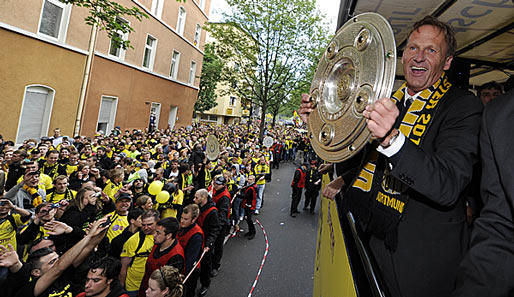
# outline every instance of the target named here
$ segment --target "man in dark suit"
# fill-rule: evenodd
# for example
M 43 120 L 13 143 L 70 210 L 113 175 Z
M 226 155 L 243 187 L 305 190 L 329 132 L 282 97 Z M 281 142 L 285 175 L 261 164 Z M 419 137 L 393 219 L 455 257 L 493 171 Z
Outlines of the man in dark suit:
M 456 290 L 452 296 L 513 296 L 514 292 L 514 164 L 514 155 L 511 150 L 514 145 L 514 131 L 511 124 L 514 112 L 514 89 L 498 97 L 487 105 L 483 113 L 480 140 L 480 147 L 482 163 L 481 195 L 484 205 L 479 217 L 475 222 L 475 226 L 471 238 L 470 249 L 460 267 Z
M 363 114 L 374 141 L 355 157 L 359 162 L 352 159 L 336 166 L 338 174 L 344 176 L 331 182 L 323 192 L 334 194 L 346 184 L 347 189 L 342 197 L 343 211 L 351 210 L 364 233 L 363 240 L 367 242 L 387 296 L 448 296 L 454 288 L 458 265 L 467 249 L 467 231 L 463 190 L 471 179 L 473 163 L 477 160 L 479 126 L 482 104 L 474 95 L 453 86 L 448 81 L 444 71 L 449 69 L 457 45 L 452 28 L 432 17 L 428 16 L 415 24 L 409 35 L 402 59 L 406 82 L 391 98 L 382 98 L 367 107 Z M 302 97 L 302 117 L 313 108 L 308 103 L 308 95 Z M 354 170 L 348 164 L 360 164 L 356 179 L 345 174 Z

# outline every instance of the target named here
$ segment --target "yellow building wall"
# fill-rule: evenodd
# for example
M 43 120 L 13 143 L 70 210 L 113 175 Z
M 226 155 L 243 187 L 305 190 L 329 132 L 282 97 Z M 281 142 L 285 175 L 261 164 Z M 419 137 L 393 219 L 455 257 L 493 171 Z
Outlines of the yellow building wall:
M 57 127 L 61 128 L 64 135 L 72 135 L 85 61 L 84 55 L 9 31 L 4 29 L 0 29 L 0 66 L 0 87 L 2 94 L 0 101 L 2 108 L 2 124 L 0 132 L 6 140 L 15 140 L 21 111 L 22 103 L 26 86 L 36 84 L 47 86 L 55 90 L 55 95 L 49 129 L 49 133 L 53 135 L 53 129 Z

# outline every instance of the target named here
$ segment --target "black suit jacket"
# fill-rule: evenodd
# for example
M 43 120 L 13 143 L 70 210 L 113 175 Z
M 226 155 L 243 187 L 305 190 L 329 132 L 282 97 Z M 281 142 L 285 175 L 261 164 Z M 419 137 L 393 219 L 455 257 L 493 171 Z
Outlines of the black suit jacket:
M 477 160 L 479 127 L 482 104 L 474 95 L 453 86 L 442 100 L 429 129 L 426 133 L 420 147 L 407 139 L 400 151 L 388 160 L 393 166 L 392 175 L 409 187 L 407 193 L 409 200 L 398 228 L 398 246 L 394 252 L 385 248 L 384 241 L 370 235 L 369 243 L 374 261 L 377 265 L 388 296 L 400 296 L 404 297 L 415 296 L 447 296 L 453 291 L 458 266 L 467 248 L 468 238 L 465 211 L 465 197 L 461 194 L 471 179 L 473 163 Z
M 514 89 L 487 104 L 483 115 L 480 142 L 482 165 L 481 193 L 484 205 L 479 217 L 475 222 L 470 244 L 470 249 L 460 267 L 457 288 L 452 296 L 513 296 L 514 292 L 514 155 L 514 128 L 512 123 L 514 119 Z

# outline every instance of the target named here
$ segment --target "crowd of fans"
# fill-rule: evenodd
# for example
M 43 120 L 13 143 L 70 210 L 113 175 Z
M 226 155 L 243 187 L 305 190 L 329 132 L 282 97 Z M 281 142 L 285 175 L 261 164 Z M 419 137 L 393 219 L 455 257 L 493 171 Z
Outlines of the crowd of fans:
M 252 126 L 217 126 L 200 124 L 174 130 L 148 131 L 135 130 L 122 132 L 118 127 L 107 136 L 100 133 L 91 138 L 81 136 L 73 138 L 62 136 L 60 129 L 54 129 L 54 136 L 26 140 L 20 145 L 0 139 L 0 282 L 4 296 L 195 296 L 198 279 L 201 285 L 198 295 L 206 295 L 212 278 L 218 274 L 223 254 L 223 243 L 226 236 L 237 236 L 240 222 L 246 218 L 248 232 L 244 234 L 251 240 L 256 236 L 251 215 L 258 215 L 262 208 L 266 182 L 271 181 L 271 168 L 278 168 L 281 160 L 307 161 L 312 151 L 305 136 L 292 127 L 281 127 L 267 130 L 265 134 L 273 139 L 272 146 L 265 146 L 259 141 L 257 128 Z M 214 161 L 206 157 L 206 140 L 208 135 L 215 135 L 219 142 L 220 154 Z

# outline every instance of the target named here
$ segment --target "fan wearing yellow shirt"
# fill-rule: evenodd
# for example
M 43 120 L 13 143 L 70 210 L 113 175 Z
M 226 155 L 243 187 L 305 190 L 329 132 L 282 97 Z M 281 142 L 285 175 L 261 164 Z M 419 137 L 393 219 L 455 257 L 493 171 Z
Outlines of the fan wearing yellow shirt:
M 38 188 L 44 190 L 45 192 L 53 188 L 53 182 L 51 177 L 43 173 L 40 173 L 39 176 Z M 39 166 L 37 162 L 29 162 L 25 163 L 26 168 L 26 172 L 33 171 L 39 171 Z M 20 184 L 24 179 L 24 175 L 23 175 L 17 180 L 17 184 Z
M 254 175 L 256 176 L 257 194 L 255 214 L 257 214 L 258 215 L 262 205 L 263 201 L 264 191 L 266 183 L 265 176 L 270 173 L 270 168 L 266 161 L 264 156 L 260 156 L 259 163 L 254 166 Z
M 175 183 L 167 183 L 162 189 L 170 193 L 170 197 L 168 201 L 164 203 L 157 203 L 155 208 L 158 209 L 161 215 L 161 219 L 169 217 L 179 218 L 182 210 L 183 205 L 184 195 L 183 191 L 179 189 Z
M 142 230 L 130 237 L 123 247 L 121 258 L 122 268 L 119 277 L 120 282 L 127 292 L 129 296 L 137 296 L 137 293 L 144 275 L 147 259 L 151 252 L 154 245 L 154 240 L 153 236 L 157 223 L 159 220 L 159 212 L 156 210 L 146 210 L 142 216 Z
M 80 157 L 80 154 L 77 152 L 71 152 L 69 157 L 69 161 L 67 165 L 66 163 L 66 172 L 68 176 L 69 176 L 78 170 L 78 165 L 79 165 L 78 161 Z
M 54 181 L 54 186 L 51 190 L 47 191 L 46 201 L 53 203 L 58 202 L 62 200 L 66 200 L 71 202 L 76 196 L 76 191 L 72 190 L 68 188 L 69 183 L 68 182 L 68 177 L 65 175 L 59 175 Z
M 107 182 L 105 188 L 104 186 L 103 192 L 109 196 L 113 201 L 116 201 L 116 198 L 119 196 L 120 192 L 119 194 L 120 188 L 121 190 L 123 186 L 122 182 L 124 178 L 124 170 L 120 168 L 118 169 L 113 170 L 110 178 Z
M 10 243 L 15 250 L 17 249 L 16 232 L 18 228 L 29 221 L 31 217 L 31 213 L 23 208 L 20 208 L 14 205 L 7 199 L 0 199 L 0 244 L 7 247 Z
M 132 199 L 129 193 L 121 193 L 118 197 L 115 204 L 116 210 L 112 212 L 110 217 L 111 223 L 107 233 L 107 236 L 110 242 L 117 236 L 123 232 L 123 230 L 129 226 L 129 222 L 127 218 Z

